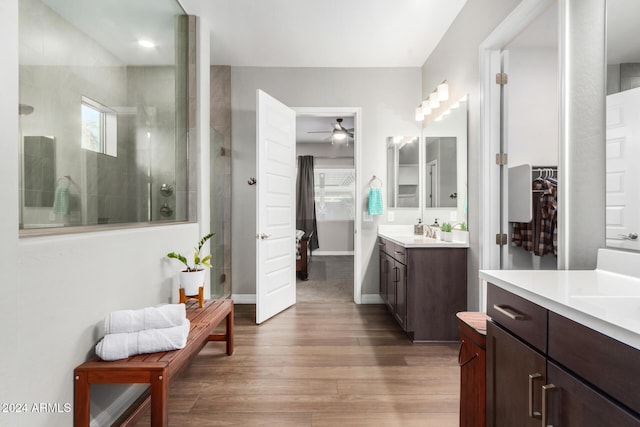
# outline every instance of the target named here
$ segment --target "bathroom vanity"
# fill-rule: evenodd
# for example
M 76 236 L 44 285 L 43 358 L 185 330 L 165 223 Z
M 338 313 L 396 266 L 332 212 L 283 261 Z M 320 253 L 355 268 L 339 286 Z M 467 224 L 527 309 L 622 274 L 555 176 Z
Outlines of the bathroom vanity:
M 458 341 L 458 330 L 455 316 L 457 312 L 466 310 L 467 281 L 467 255 L 468 241 L 464 240 L 466 236 L 458 240 L 446 242 L 411 234 L 409 228 L 395 227 L 391 226 L 386 228 L 381 227 L 378 234 L 378 243 L 380 258 L 380 295 L 398 323 L 413 341 Z
M 480 277 L 487 281 L 487 313 L 491 319 L 487 326 L 487 425 L 640 426 L 640 394 L 636 391 L 640 375 L 640 286 L 639 255 L 600 249 L 597 269 L 589 271 L 480 271 Z

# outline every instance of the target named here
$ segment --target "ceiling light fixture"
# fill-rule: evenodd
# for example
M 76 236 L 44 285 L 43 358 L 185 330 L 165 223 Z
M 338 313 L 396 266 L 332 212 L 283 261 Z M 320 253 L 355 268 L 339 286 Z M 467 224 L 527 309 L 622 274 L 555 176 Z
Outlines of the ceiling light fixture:
M 148 48 L 154 48 L 156 45 L 152 41 L 144 39 L 140 39 L 139 41 L 138 39 L 138 44 L 143 47 Z

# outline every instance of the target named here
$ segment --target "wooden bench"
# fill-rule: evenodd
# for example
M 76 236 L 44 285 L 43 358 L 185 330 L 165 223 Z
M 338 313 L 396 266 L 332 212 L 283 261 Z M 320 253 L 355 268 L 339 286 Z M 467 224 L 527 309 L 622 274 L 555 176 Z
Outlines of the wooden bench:
M 191 361 L 209 341 L 226 341 L 226 353 L 230 356 L 233 352 L 233 300 L 226 300 L 206 300 L 203 308 L 199 308 L 196 300 L 186 301 L 186 315 L 190 322 L 190 330 L 186 345 L 183 349 L 149 354 L 138 355 L 116 361 L 104 361 L 96 357 L 78 366 L 75 370 L 74 425 L 78 427 L 88 427 L 90 422 L 90 384 L 132 384 L 139 383 L 150 384 L 149 390 L 135 403 L 136 408 L 127 416 L 134 421 L 150 403 L 151 407 L 151 426 L 168 426 L 168 409 L 167 405 L 169 385 L 172 380 L 188 366 Z M 226 330 L 224 334 L 213 334 L 213 330 L 226 318 Z

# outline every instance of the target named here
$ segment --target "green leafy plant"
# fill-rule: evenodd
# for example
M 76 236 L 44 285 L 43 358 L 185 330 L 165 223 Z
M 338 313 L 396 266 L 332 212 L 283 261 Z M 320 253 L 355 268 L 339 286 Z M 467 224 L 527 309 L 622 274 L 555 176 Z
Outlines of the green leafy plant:
M 446 222 L 442 224 L 440 228 L 442 232 L 450 232 L 452 231 L 452 227 L 450 223 Z
M 211 268 L 210 260 L 211 256 L 210 254 L 202 257 L 200 253 L 203 245 L 212 237 L 213 237 L 214 233 L 209 233 L 200 240 L 195 248 L 195 252 L 193 256 L 193 265 L 190 265 L 186 257 L 182 255 L 175 252 L 171 252 L 167 254 L 167 258 L 177 259 L 185 265 L 188 272 L 201 270 L 200 266 L 201 267 Z
M 460 225 L 460 229 L 463 231 L 467 231 L 467 226 L 465 222 L 462 222 Z

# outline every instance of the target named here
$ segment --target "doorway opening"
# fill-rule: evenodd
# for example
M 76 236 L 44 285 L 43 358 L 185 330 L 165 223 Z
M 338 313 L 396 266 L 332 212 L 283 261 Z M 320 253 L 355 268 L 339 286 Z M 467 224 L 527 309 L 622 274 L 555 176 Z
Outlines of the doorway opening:
M 313 156 L 314 195 L 317 225 L 318 248 L 312 251 L 306 278 L 297 277 L 296 290 L 296 302 L 324 303 L 331 302 L 359 302 L 360 296 L 359 281 L 357 277 L 359 258 L 357 253 L 358 203 L 359 199 L 357 165 L 358 140 L 357 123 L 358 109 L 330 108 L 297 108 L 296 113 L 296 156 Z M 342 128 L 347 129 L 348 137 L 340 139 L 334 138 L 335 130 Z

